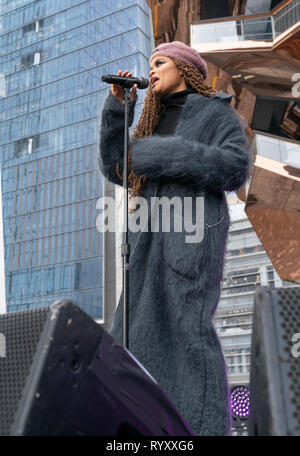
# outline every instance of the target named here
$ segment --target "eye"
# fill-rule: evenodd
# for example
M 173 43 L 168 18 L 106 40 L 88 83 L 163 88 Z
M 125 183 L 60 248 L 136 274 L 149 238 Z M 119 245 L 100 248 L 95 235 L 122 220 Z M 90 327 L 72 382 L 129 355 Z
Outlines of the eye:
M 155 65 L 156 67 L 162 63 L 164 63 L 164 62 L 159 60 L 155 63 L 154 67 Z M 154 69 L 150 68 L 150 72 Z

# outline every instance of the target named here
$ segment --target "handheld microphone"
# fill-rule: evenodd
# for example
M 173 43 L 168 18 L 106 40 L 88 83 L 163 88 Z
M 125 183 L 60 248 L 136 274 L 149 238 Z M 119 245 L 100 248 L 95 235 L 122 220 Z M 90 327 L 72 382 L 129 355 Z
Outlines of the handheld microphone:
M 149 80 L 143 77 L 139 78 L 133 77 L 125 77 L 114 75 L 103 75 L 101 78 L 102 81 L 111 84 L 117 84 L 121 86 L 132 87 L 135 83 L 139 89 L 144 89 L 148 87 L 149 85 Z

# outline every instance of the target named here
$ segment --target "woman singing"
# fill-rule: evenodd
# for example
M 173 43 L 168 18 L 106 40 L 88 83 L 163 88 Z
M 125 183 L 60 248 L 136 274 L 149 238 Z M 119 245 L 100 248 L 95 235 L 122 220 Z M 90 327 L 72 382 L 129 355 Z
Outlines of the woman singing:
M 132 200 L 137 196 L 144 198 L 150 208 L 152 198 L 181 202 L 185 211 L 189 200 L 192 210 L 189 222 L 198 230 L 200 224 L 197 215 L 202 200 L 202 236 L 192 238 L 185 219 L 180 233 L 171 221 L 169 233 L 160 227 L 158 231 L 151 230 L 151 210 L 148 216 L 148 230 L 129 231 L 130 254 L 129 268 L 129 349 L 156 380 L 189 424 L 198 435 L 228 435 L 230 431 L 229 397 L 224 357 L 212 321 L 219 300 L 226 244 L 230 220 L 224 192 L 239 189 L 249 176 L 250 162 L 249 145 L 240 122 L 230 103 L 232 96 L 217 92 L 206 84 L 207 66 L 196 50 L 179 41 L 159 45 L 153 52 L 150 61 L 150 85 L 145 98 L 142 113 L 131 139 L 129 154 L 129 188 Z M 122 186 L 123 164 L 124 115 L 123 88 L 114 84 L 106 99 L 102 110 L 99 165 L 104 176 L 114 183 Z M 122 344 L 122 300 L 121 296 L 110 334 Z M 130 112 L 130 126 L 133 121 L 137 97 L 135 86 L 131 89 Z M 130 72 L 119 70 L 120 76 L 132 76 Z

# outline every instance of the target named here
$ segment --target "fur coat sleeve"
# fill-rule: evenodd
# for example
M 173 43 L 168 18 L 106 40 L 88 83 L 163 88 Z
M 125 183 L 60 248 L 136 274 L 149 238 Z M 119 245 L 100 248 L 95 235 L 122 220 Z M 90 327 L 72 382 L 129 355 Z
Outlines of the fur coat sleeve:
M 171 136 L 162 136 L 155 135 L 137 140 L 134 144 L 131 152 L 132 156 L 132 166 L 136 175 L 145 176 L 149 179 L 156 180 L 162 178 L 185 182 L 189 184 L 196 185 L 205 191 L 217 192 L 222 191 L 231 191 L 240 188 L 249 176 L 249 145 L 241 124 L 235 112 L 226 99 L 217 97 L 204 101 L 209 104 L 205 108 L 205 116 L 200 113 L 196 117 L 194 112 L 186 113 L 185 124 L 190 125 L 188 137 L 194 139 L 187 139 L 183 128 L 181 133 L 177 128 L 175 134 Z M 201 112 L 201 102 L 197 110 Z
M 99 167 L 105 177 L 112 182 L 122 186 L 122 182 L 116 172 L 116 165 L 118 162 L 119 168 L 119 174 L 122 175 L 123 171 L 124 138 L 124 115 L 125 107 L 112 94 L 110 90 L 109 93 L 104 103 L 101 116 L 100 137 L 100 152 L 98 158 Z M 132 125 L 134 117 L 134 109 L 138 97 L 136 96 L 134 100 L 130 100 L 129 105 L 129 127 Z

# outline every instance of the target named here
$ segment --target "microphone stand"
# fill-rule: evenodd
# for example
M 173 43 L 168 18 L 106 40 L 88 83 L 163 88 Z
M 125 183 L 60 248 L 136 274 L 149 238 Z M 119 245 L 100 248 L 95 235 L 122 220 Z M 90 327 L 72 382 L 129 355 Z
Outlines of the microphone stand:
M 129 267 L 130 245 L 128 242 L 128 158 L 129 120 L 129 112 L 130 90 L 133 84 L 128 81 L 120 85 L 124 88 L 125 118 L 124 123 L 124 154 L 123 177 L 124 201 L 124 219 L 125 225 L 124 229 L 123 244 L 121 245 L 122 265 L 122 279 L 123 301 L 123 346 L 129 350 L 129 333 L 128 335 L 129 327 Z
M 125 116 L 124 125 L 124 154 L 123 177 L 124 199 L 124 218 L 125 226 L 123 242 L 121 246 L 122 264 L 122 278 L 123 300 L 123 344 L 129 351 L 129 336 L 128 334 L 129 320 L 129 266 L 130 246 L 128 242 L 128 152 L 129 124 L 129 112 L 130 90 L 131 87 L 136 84 L 140 88 L 147 88 L 150 82 L 144 78 L 136 79 L 138 78 L 125 78 L 113 75 L 103 75 L 101 79 L 103 82 L 112 83 L 116 83 L 122 87 L 124 91 Z

